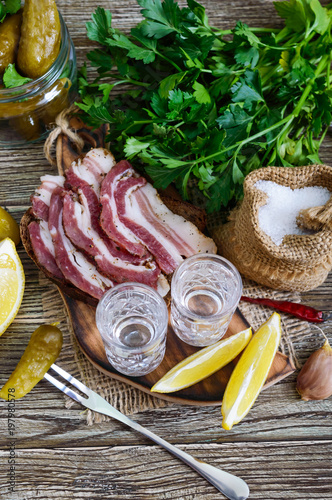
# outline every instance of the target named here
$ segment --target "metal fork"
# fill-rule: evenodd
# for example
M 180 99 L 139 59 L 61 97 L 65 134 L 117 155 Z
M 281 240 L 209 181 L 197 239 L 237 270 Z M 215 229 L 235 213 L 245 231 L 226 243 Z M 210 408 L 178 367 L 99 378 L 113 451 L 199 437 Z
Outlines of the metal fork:
M 55 364 L 50 367 L 67 381 L 88 397 L 84 397 L 78 394 L 59 381 L 48 373 L 44 374 L 44 378 L 67 395 L 84 406 L 92 410 L 106 415 L 112 417 L 144 435 L 180 459 L 200 474 L 228 498 L 231 500 L 244 500 L 248 498 L 249 494 L 249 490 L 248 486 L 242 479 L 196 459 L 187 453 L 174 446 L 147 429 L 143 427 L 120 412 L 112 406 L 103 398 L 95 392 L 88 388 L 82 383 Z

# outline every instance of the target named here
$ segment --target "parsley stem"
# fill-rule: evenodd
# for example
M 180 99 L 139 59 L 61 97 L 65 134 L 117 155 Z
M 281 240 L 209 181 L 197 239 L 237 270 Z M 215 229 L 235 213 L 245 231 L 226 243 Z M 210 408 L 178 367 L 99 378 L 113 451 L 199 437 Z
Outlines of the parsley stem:
M 331 87 L 330 77 L 330 73 L 331 63 L 332 55 L 331 53 L 327 66 L 327 73 L 326 77 L 327 75 L 326 81 L 327 79 L 327 89 L 330 89 Z
M 331 55 L 327 54 L 322 57 L 322 58 L 316 69 L 314 77 L 312 78 L 306 87 L 303 93 L 294 110 L 291 114 L 295 117 L 297 117 L 302 109 L 303 105 L 304 105 L 306 100 L 312 89 L 316 79 L 320 74 L 326 65 L 328 60 L 329 60 L 330 56 Z
M 166 56 L 157 51 L 154 52 L 160 57 L 168 62 L 174 67 L 176 68 L 178 72 L 182 72 L 182 69 L 173 61 Z
M 326 134 L 329 129 L 329 125 L 327 125 L 320 138 L 318 148 L 318 150 L 321 145 L 324 139 Z
M 250 31 L 254 33 L 275 33 L 279 31 L 278 29 L 269 28 L 253 27 L 254 28 L 250 28 Z M 234 30 L 230 29 L 228 30 L 220 30 L 212 31 L 213 34 L 217 36 L 229 35 L 234 33 Z
M 261 161 L 261 164 L 264 165 L 264 163 L 267 157 L 268 157 L 275 145 L 274 142 L 273 142 L 267 150 L 264 155 Z
M 154 123 L 154 120 L 142 120 L 140 121 L 133 121 L 126 129 L 122 131 L 122 134 L 126 133 L 128 130 L 134 126 L 144 124 Z
M 113 84 L 114 86 L 119 85 L 123 83 L 127 83 L 137 86 L 142 86 L 147 88 L 151 85 L 148 83 L 140 82 L 135 80 L 129 79 L 131 78 L 125 78 L 127 79 L 118 80 Z
M 291 31 L 288 27 L 284 27 L 278 34 L 275 38 L 275 42 L 278 43 L 285 38 L 291 33 L 292 33 L 292 29 Z
M 242 141 L 237 142 L 227 148 L 207 156 L 198 159 L 192 162 L 187 162 L 194 164 L 204 162 L 214 158 L 234 149 L 241 145 L 241 147 L 244 145 L 255 140 L 260 137 L 277 128 L 291 120 L 292 121 L 294 117 L 288 116 L 271 126 Z

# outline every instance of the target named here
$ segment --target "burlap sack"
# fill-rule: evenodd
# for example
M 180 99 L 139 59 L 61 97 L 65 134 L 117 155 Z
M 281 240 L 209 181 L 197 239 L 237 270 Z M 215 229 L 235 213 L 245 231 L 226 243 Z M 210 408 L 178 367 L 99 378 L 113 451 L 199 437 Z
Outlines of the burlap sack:
M 261 229 L 258 222 L 258 208 L 266 203 L 267 194 L 253 187 L 258 180 L 269 180 L 293 189 L 308 186 L 318 186 L 327 187 L 332 193 L 332 168 L 324 165 L 312 165 L 305 167 L 287 168 L 283 167 L 269 167 L 256 170 L 247 176 L 244 183 L 244 198 L 241 204 L 230 215 L 229 222 L 213 230 L 212 235 L 218 247 L 219 253 L 232 262 L 244 276 L 253 280 L 257 283 L 277 289 L 291 291 L 305 291 L 313 289 L 323 283 L 332 267 L 332 231 L 327 223 L 322 223 L 320 230 L 309 235 L 289 235 L 285 236 L 281 245 L 277 246 Z M 323 221 L 332 219 L 331 203 L 327 202 L 326 207 L 321 207 L 316 213 L 321 212 Z

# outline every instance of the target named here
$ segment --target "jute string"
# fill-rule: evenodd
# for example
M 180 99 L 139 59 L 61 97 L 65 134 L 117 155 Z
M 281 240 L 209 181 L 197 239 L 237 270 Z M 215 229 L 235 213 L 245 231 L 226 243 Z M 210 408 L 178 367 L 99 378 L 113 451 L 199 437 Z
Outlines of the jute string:
M 61 134 L 67 135 L 71 142 L 76 148 L 79 153 L 81 152 L 84 146 L 84 141 L 69 125 L 69 117 L 74 113 L 78 111 L 78 107 L 74 104 L 60 113 L 55 120 L 55 127 L 51 131 L 46 140 L 44 146 L 44 152 L 45 156 L 51 165 L 56 165 L 56 156 L 52 152 L 59 136 Z
M 332 196 L 329 201 L 325 205 L 309 208 L 310 209 L 301 210 L 297 218 L 297 223 L 300 227 L 314 231 L 318 231 L 322 230 L 325 226 L 330 230 L 332 229 Z

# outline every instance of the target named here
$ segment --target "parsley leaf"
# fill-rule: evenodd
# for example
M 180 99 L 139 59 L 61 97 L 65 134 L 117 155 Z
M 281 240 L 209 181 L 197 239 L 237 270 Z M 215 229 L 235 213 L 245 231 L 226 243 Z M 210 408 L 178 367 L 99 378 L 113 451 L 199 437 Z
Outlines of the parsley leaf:
M 3 76 L 3 82 L 5 87 L 8 88 L 13 88 L 21 86 L 31 81 L 32 81 L 32 79 L 25 77 L 21 76 L 16 70 L 14 64 L 9 64 L 6 69 Z
M 15 14 L 21 7 L 21 0 L 0 0 L 0 23 L 3 22 L 7 14 Z
M 90 40 L 96 41 L 103 45 L 106 45 L 106 41 L 111 31 L 112 16 L 111 12 L 104 9 L 98 6 L 94 14 L 92 14 L 92 21 L 86 23 L 87 35 Z
M 287 27 L 296 32 L 299 32 L 306 28 L 308 21 L 313 20 L 313 16 L 307 0 L 287 0 L 279 2 L 274 2 L 274 5 L 280 17 L 285 18 L 285 23 Z
M 142 7 L 141 13 L 147 19 L 141 26 L 142 30 L 145 35 L 159 39 L 177 30 L 178 19 L 180 10 L 178 4 L 172 0 L 164 0 L 164 3 L 159 0 L 137 0 L 139 5 Z
M 131 138 L 128 138 L 125 145 L 124 150 L 126 157 L 130 159 L 134 156 L 140 153 L 145 150 L 150 146 L 150 142 L 142 142 L 138 140 L 138 139 L 134 137 L 129 137 Z
M 196 82 L 193 83 L 193 88 L 195 91 L 193 94 L 196 99 L 198 103 L 203 104 L 211 103 L 211 98 L 209 93 L 207 89 L 200 83 L 196 81 Z
M 155 60 L 155 54 L 152 46 L 152 50 L 147 48 L 143 48 L 135 44 L 129 40 L 129 38 L 124 35 L 120 34 L 114 34 L 112 38 L 107 39 L 107 43 L 112 47 L 116 47 L 124 49 L 128 52 L 128 57 L 132 58 L 136 60 L 143 60 L 144 64 L 149 64 Z

